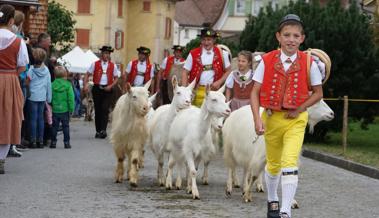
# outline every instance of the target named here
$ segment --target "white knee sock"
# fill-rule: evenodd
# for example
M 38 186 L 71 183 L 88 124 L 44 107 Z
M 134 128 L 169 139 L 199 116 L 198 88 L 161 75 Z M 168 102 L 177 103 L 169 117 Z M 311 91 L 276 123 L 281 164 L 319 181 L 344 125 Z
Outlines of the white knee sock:
M 278 175 L 271 175 L 269 172 L 265 171 L 265 179 L 267 191 L 268 198 L 268 202 L 274 201 L 278 201 L 279 200 L 277 192 L 279 182 L 280 178 L 280 174 Z
M 6 158 L 10 147 L 10 144 L 1 144 L 0 147 L 0 160 L 2 160 Z
M 295 195 L 298 183 L 298 175 L 282 175 L 282 200 L 280 212 L 284 212 L 288 214 L 291 218 L 291 205 Z

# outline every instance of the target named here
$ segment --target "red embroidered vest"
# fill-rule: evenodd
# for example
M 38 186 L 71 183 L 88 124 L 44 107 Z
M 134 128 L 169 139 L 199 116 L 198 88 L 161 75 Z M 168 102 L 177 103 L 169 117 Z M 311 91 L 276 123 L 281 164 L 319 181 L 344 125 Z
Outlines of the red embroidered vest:
M 134 83 L 134 81 L 137 75 L 138 71 L 138 70 L 137 66 L 139 61 L 138 62 L 138 58 L 137 60 L 132 61 L 131 72 L 129 74 L 128 79 L 127 83 L 128 81 L 132 86 Z M 152 67 L 152 66 L 147 60 L 146 63 L 146 70 L 144 74 L 144 80 L 143 84 L 144 84 L 150 80 L 150 74 Z
M 278 111 L 285 109 L 295 109 L 298 107 L 309 98 L 309 93 L 306 57 L 305 53 L 298 51 L 296 60 L 292 64 L 286 72 L 285 72 L 280 59 L 280 50 L 275 50 L 268 53 L 263 56 L 263 60 L 265 65 L 265 69 L 263 83 L 260 92 L 260 103 L 262 107 Z
M 233 98 L 242 99 L 250 99 L 251 92 L 254 84 L 254 82 L 250 82 L 249 84 L 240 86 L 240 84 L 235 81 L 234 80 L 233 89 Z
M 20 38 L 16 38 L 8 47 L 0 51 L 0 73 L 17 73 L 17 59 L 20 46 L 21 40 Z
M 203 71 L 203 65 L 201 60 L 202 48 L 203 47 L 199 47 L 194 49 L 189 53 L 192 55 L 193 64 L 192 62 L 192 68 L 190 72 L 189 81 L 190 82 L 192 82 L 196 77 L 196 85 L 199 82 L 201 74 Z M 213 82 L 214 81 L 216 81 L 220 79 L 224 73 L 224 66 L 222 52 L 217 46 L 213 47 L 214 56 L 212 64 L 213 66 L 213 70 L 215 73 Z
M 95 62 L 95 64 L 93 76 L 93 80 L 94 84 L 99 85 L 100 83 L 101 77 L 103 73 L 103 70 L 101 64 L 101 60 L 99 60 Z M 115 64 L 110 61 L 108 61 L 108 66 L 106 71 L 107 79 L 107 85 L 109 85 L 113 83 L 113 79 L 114 75 L 113 75 Z
M 170 73 L 172 65 L 174 64 L 175 57 L 174 56 L 170 56 L 168 57 L 167 58 L 166 67 L 163 74 L 163 79 L 167 79 Z M 180 58 L 180 60 L 181 62 L 186 61 L 182 58 Z

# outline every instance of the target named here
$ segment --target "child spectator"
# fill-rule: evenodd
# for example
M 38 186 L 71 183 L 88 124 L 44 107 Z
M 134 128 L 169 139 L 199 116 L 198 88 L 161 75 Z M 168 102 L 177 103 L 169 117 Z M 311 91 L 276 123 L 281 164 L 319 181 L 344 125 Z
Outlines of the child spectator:
M 54 68 L 55 78 L 56 78 L 52 84 L 52 106 L 53 116 L 52 137 L 51 141 L 50 148 L 56 148 L 57 138 L 57 131 L 59 127 L 60 123 L 62 123 L 62 126 L 64 138 L 64 148 L 67 149 L 71 148 L 70 141 L 69 125 L 70 113 L 74 112 L 75 101 L 74 92 L 71 83 L 67 79 L 67 73 L 66 69 L 62 66 L 58 66 Z
M 30 120 L 30 131 L 31 137 L 30 144 L 30 148 L 43 148 L 44 124 L 44 110 L 46 100 L 49 104 L 51 101 L 51 82 L 50 73 L 48 69 L 44 64 L 46 56 L 46 52 L 41 48 L 37 48 L 33 50 L 33 54 L 35 62 L 33 66 L 31 66 L 27 74 L 27 82 L 29 85 L 29 96 L 28 96 Z
M 227 101 L 231 100 L 230 106 L 232 111 L 236 110 L 243 106 L 250 104 L 250 94 L 254 83 L 252 79 L 253 78 L 252 65 L 252 56 L 251 52 L 247 51 L 241 51 L 238 55 L 238 70 L 232 72 L 228 77 L 226 81 L 226 88 L 227 86 L 226 95 L 226 99 Z

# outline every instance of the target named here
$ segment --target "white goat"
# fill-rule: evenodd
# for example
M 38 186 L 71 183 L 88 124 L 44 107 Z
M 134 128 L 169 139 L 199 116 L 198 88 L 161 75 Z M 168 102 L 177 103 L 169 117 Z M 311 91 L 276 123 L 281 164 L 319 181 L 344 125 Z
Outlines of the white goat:
M 231 195 L 233 185 L 238 187 L 239 183 L 234 169 L 238 166 L 242 166 L 244 170 L 243 198 L 246 203 L 252 200 L 250 189 L 255 180 L 259 178 L 257 184 L 257 190 L 263 189 L 262 180 L 262 173 L 266 164 L 265 155 L 265 142 L 263 136 L 258 137 L 253 129 L 255 129 L 251 110 L 249 105 L 241 108 L 231 113 L 231 114 L 225 122 L 222 132 L 223 132 L 224 152 L 224 158 L 226 165 L 228 168 L 228 177 L 226 191 L 226 195 Z M 314 125 L 323 120 L 328 121 L 332 120 L 334 116 L 333 112 L 325 102 L 322 99 L 321 101 L 312 106 L 308 110 L 309 118 L 308 123 L 313 131 Z M 262 112 L 263 108 L 259 110 Z
M 150 119 L 151 120 L 155 112 L 154 107 L 153 109 L 153 105 L 156 100 L 157 93 L 156 93 L 148 98 L 149 106 L 149 110 L 146 116 L 148 123 Z
M 147 114 L 145 116 L 147 120 L 148 123 L 152 118 L 155 112 L 154 108 L 152 107 L 154 106 L 152 106 L 156 99 L 157 93 L 155 93 L 155 94 L 149 97 L 148 100 L 148 104 L 149 110 Z M 143 147 L 142 154 L 140 156 L 140 162 L 139 166 L 140 168 L 144 168 L 144 156 L 145 150 Z
M 156 110 L 152 119 L 148 121 L 149 133 L 149 138 L 148 143 L 156 158 L 158 162 L 157 176 L 159 185 L 164 187 L 165 179 L 163 173 L 164 157 L 164 153 L 169 151 L 167 148 L 168 136 L 170 127 L 175 117 L 179 111 L 187 108 L 191 106 L 191 101 L 192 91 L 195 85 L 195 79 L 188 87 L 184 87 L 178 86 L 178 82 L 176 76 L 173 76 L 172 81 L 173 92 L 173 96 L 171 104 L 161 106 Z
M 149 110 L 148 94 L 149 95 L 148 89 L 151 82 L 150 80 L 144 87 L 131 87 L 129 83 L 127 83 L 127 92 L 118 99 L 113 114 L 113 119 L 110 138 L 110 141 L 113 145 L 114 151 L 117 159 L 117 163 L 115 177 L 116 182 L 120 183 L 123 182 L 124 168 L 124 163 L 125 155 L 128 155 L 128 168 L 127 172 L 130 185 L 136 188 L 138 180 L 138 172 L 140 167 L 141 157 L 143 154 L 143 148 L 148 135 L 146 120 L 146 115 Z
M 180 167 L 185 163 L 188 169 L 187 190 L 188 193 L 192 193 L 193 199 L 199 199 L 199 194 L 196 182 L 197 171 L 195 167 L 195 162 L 199 160 L 199 159 L 213 148 L 212 139 L 210 128 L 212 118 L 214 117 L 229 116 L 230 110 L 225 100 L 225 96 L 219 91 L 210 91 L 208 86 L 207 86 L 205 99 L 200 109 L 193 107 L 189 109 L 181 111 L 175 118 L 170 128 L 169 135 L 169 148 L 171 151 L 169 158 L 168 171 L 166 181 L 166 189 L 172 189 L 172 170 L 175 164 L 179 164 Z M 176 184 L 177 189 L 181 187 L 181 181 L 180 170 L 179 169 Z

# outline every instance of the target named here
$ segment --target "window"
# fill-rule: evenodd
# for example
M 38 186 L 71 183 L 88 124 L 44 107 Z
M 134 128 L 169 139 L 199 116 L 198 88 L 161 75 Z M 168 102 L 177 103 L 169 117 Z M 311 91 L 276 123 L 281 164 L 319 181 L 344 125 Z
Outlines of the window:
M 91 2 L 91 0 L 78 0 L 78 4 L 77 13 L 82 14 L 90 14 Z
M 115 49 L 122 49 L 124 46 L 124 32 L 122 31 L 116 31 L 115 34 Z
M 253 8 L 252 15 L 257 16 L 258 16 L 259 13 L 261 8 L 263 7 L 263 0 L 255 0 Z
M 166 17 L 165 33 L 165 39 L 167 39 L 171 38 L 171 36 L 172 22 L 171 18 Z
M 81 47 L 84 48 L 89 48 L 89 42 L 90 30 L 88 29 L 76 29 L 76 44 Z
M 187 29 L 185 29 L 185 33 L 184 38 L 188 39 L 189 37 L 189 30 Z
M 125 0 L 118 0 L 118 17 L 122 17 L 123 15 L 123 1 Z
M 235 15 L 245 15 L 245 11 L 246 5 L 245 0 L 236 0 L 235 5 Z
M 151 2 L 149 1 L 143 1 L 143 11 L 146 12 L 151 12 Z

